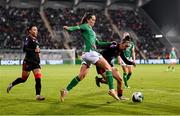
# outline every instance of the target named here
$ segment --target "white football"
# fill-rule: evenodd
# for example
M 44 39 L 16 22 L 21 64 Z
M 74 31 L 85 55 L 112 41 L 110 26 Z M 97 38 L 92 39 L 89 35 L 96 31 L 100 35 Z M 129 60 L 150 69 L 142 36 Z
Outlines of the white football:
M 140 92 L 134 92 L 132 95 L 132 101 L 135 102 L 142 102 L 144 98 L 143 94 Z

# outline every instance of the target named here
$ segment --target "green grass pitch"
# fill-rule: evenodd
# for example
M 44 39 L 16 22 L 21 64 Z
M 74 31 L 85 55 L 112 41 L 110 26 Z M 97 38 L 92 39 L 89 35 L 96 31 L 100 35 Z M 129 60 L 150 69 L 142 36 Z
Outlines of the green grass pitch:
M 35 101 L 35 91 L 34 87 L 35 83 L 32 73 L 26 83 L 15 86 L 10 92 L 10 94 L 6 94 L 6 89 L 9 83 L 11 82 L 19 76 L 21 76 L 21 66 L 0 66 L 0 115 L 22 115 L 20 114 L 27 115 L 180 115 L 180 65 L 176 65 L 176 72 L 165 72 L 167 65 L 137 65 L 129 82 L 128 82 L 131 88 L 124 90 L 124 96 L 131 98 L 132 93 L 136 91 L 141 91 L 144 95 L 144 101 L 141 103 L 133 103 L 131 100 L 127 101 L 117 101 L 108 95 L 108 85 L 102 85 L 99 89 L 95 84 L 95 80 L 94 78 L 96 74 L 94 65 L 90 70 L 86 78 L 77 86 L 71 90 L 63 103 L 59 102 L 59 90 L 65 87 L 73 77 L 77 75 L 79 71 L 80 65 L 43 65 L 42 68 L 43 75 L 42 82 L 42 95 L 46 97 L 46 101 Z M 120 69 L 118 70 L 122 73 L 120 66 L 115 66 Z M 116 84 L 114 80 L 115 86 Z

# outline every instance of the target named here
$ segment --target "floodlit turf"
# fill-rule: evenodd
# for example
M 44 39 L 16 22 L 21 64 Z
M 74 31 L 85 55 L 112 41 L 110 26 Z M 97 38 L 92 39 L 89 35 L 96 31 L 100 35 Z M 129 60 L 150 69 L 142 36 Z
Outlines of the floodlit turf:
M 141 103 L 134 103 L 130 100 L 131 101 L 116 101 L 106 93 L 108 89 L 107 85 L 101 85 L 101 88 L 96 87 L 94 78 L 96 74 L 94 65 L 92 68 L 86 78 L 76 87 L 70 92 L 63 103 L 59 102 L 59 90 L 65 87 L 69 82 L 72 78 L 78 74 L 80 65 L 43 65 L 42 68 L 43 75 L 42 82 L 42 95 L 46 97 L 46 101 L 35 101 L 35 91 L 34 86 L 35 82 L 32 73 L 26 83 L 15 86 L 10 92 L 10 94 L 6 94 L 6 89 L 9 83 L 13 81 L 17 77 L 21 75 L 21 66 L 0 66 L 0 115 L 15 115 L 15 114 L 19 115 L 23 114 L 24 115 L 55 115 L 53 114 L 60 115 L 114 115 L 176 115 L 180 115 L 180 65 L 176 65 L 176 72 L 165 72 L 167 65 L 137 65 L 131 78 L 129 82 L 128 82 L 131 88 L 124 90 L 124 96 L 131 97 L 132 93 L 136 91 L 141 91 L 144 95 L 144 101 Z M 120 66 L 115 66 L 118 67 L 120 70 Z

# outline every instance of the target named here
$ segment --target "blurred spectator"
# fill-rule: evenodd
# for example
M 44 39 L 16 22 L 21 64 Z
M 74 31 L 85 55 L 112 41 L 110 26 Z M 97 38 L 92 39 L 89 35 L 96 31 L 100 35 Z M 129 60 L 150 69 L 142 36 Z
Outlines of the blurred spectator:
M 46 49 L 62 49 L 66 48 L 64 44 L 64 36 L 62 35 L 56 39 L 52 38 L 49 33 L 45 26 L 43 21 L 40 16 L 38 8 L 17 8 L 11 7 L 7 8 L 0 6 L 0 49 L 22 49 L 22 40 L 24 29 L 31 23 L 35 23 L 39 29 L 39 40 L 41 44 L 40 47 Z M 137 35 L 140 41 L 137 42 L 137 46 L 139 50 L 143 52 L 148 59 L 157 58 L 162 58 L 162 54 L 159 49 L 164 48 L 163 44 L 157 39 L 152 37 L 152 31 L 146 20 L 142 15 L 135 11 L 123 9 L 116 10 L 109 10 L 110 17 L 115 25 L 117 26 L 120 31 L 123 28 L 131 28 Z M 97 21 L 95 22 L 99 25 L 95 25 L 94 29 L 97 33 L 97 38 L 103 41 L 119 41 L 119 36 L 114 31 L 109 21 L 105 15 L 103 10 L 95 9 L 89 9 L 79 8 L 75 11 L 68 8 L 61 9 L 45 8 L 44 12 L 53 30 L 56 33 L 62 32 L 63 25 L 78 25 L 82 17 L 85 13 L 90 12 L 97 16 Z M 81 40 L 80 32 L 72 32 L 70 37 L 72 38 L 67 43 L 71 48 L 75 48 L 80 51 L 84 44 Z M 141 54 L 137 54 L 137 58 L 139 58 Z

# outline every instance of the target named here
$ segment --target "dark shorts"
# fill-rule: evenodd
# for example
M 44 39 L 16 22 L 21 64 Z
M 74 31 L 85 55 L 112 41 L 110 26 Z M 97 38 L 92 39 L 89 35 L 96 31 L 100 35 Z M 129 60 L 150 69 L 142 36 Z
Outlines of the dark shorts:
M 23 61 L 23 65 L 22 69 L 25 71 L 31 71 L 35 69 L 41 68 L 39 64 L 40 63 L 31 62 Z

